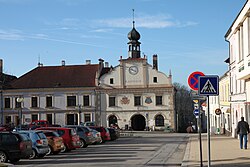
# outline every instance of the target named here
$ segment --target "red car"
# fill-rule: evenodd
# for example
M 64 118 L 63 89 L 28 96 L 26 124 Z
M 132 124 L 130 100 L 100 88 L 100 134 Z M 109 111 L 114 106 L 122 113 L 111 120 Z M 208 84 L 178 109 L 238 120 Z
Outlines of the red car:
M 36 121 L 32 121 L 29 125 L 30 130 L 31 129 L 35 129 L 41 127 L 48 127 L 49 126 L 49 122 L 46 120 L 34 120 Z
M 72 128 L 56 127 L 42 127 L 40 128 L 35 129 L 38 130 L 49 130 L 58 131 L 56 132 L 60 135 L 59 136 L 63 138 L 63 141 L 65 146 L 63 150 L 61 151 L 63 152 L 72 150 L 78 148 L 80 148 L 80 141 L 79 137 L 76 132 L 76 130 Z
M 94 129 L 101 133 L 101 137 L 103 142 L 111 140 L 109 130 L 107 128 L 100 126 L 89 126 L 89 128 Z

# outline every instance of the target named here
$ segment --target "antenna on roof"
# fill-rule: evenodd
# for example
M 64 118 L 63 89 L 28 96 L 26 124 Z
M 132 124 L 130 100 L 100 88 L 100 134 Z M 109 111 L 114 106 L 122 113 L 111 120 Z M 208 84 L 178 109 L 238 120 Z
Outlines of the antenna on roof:
M 134 9 L 132 9 L 133 13 L 133 29 L 135 24 L 134 17 Z
M 40 61 L 40 55 L 39 53 L 38 60 L 38 67 L 42 67 L 43 65 Z

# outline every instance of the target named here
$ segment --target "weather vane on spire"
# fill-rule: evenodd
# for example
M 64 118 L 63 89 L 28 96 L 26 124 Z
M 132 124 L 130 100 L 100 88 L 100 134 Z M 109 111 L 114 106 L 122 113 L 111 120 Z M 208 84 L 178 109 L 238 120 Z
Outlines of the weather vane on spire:
M 132 9 L 133 13 L 133 29 L 134 27 L 135 22 L 134 19 L 134 9 Z

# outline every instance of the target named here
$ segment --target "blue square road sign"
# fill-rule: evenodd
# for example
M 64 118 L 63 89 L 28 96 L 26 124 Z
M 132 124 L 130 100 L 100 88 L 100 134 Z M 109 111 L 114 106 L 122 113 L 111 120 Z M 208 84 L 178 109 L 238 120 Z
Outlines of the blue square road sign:
M 199 77 L 198 94 L 200 95 L 215 96 L 219 95 L 219 77 L 216 75 L 207 75 L 205 76 L 201 76 Z

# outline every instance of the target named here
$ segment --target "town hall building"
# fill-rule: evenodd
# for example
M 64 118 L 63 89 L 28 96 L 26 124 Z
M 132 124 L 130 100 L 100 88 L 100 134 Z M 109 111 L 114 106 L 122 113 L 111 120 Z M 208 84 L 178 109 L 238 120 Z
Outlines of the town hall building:
M 133 22 L 133 28 L 128 34 L 128 55 L 126 58 L 120 57 L 118 66 L 111 67 L 100 58 L 98 63 L 93 65 L 89 59 L 82 65 L 67 65 L 63 60 L 61 66 L 45 66 L 39 63 L 37 67 L 11 82 L 9 87 L 3 91 L 3 96 L 2 100 L 3 108 L 2 115 L 4 124 L 13 123 L 16 125 L 21 124 L 28 124 L 34 120 L 47 120 L 52 124 L 68 125 L 91 121 L 96 122 L 97 125 L 108 126 L 118 125 L 121 129 L 142 130 L 163 130 L 167 127 L 174 129 L 176 128 L 175 120 L 174 99 L 175 90 L 173 85 L 171 71 L 168 76 L 158 70 L 158 56 L 153 54 L 153 65 L 148 64 L 148 60 L 146 56 L 141 57 L 140 40 L 140 35 Z

